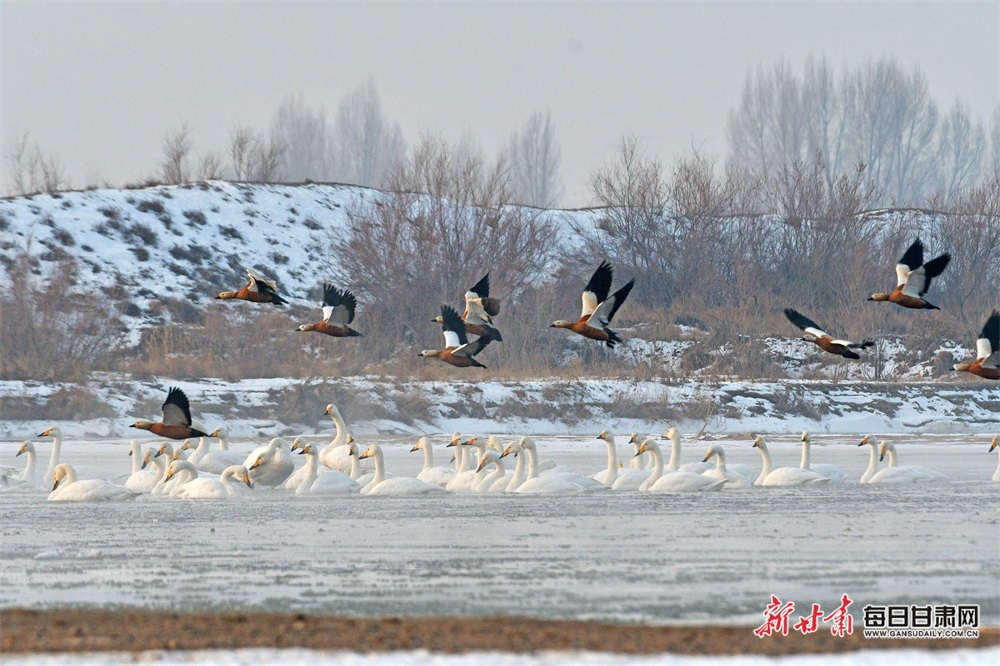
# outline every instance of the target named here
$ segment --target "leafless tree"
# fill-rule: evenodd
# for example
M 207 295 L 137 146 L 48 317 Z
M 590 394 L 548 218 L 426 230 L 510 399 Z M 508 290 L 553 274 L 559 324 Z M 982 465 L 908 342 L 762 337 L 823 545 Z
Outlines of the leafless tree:
M 252 182 L 273 182 L 277 178 L 283 152 L 283 147 L 273 138 L 268 138 L 251 128 L 244 126 L 239 126 L 230 133 L 230 154 L 232 169 L 237 180 Z
M 957 101 L 941 124 L 938 140 L 938 154 L 935 163 L 939 172 L 940 191 L 945 200 L 951 200 L 957 192 L 977 181 L 980 176 L 984 157 L 987 148 L 986 135 L 981 123 L 973 123 L 968 107 Z
M 193 144 L 191 138 L 192 130 L 186 123 L 177 128 L 170 131 L 163 138 L 161 144 L 163 155 L 163 160 L 160 165 L 162 182 L 169 184 L 181 184 L 189 182 L 191 178 L 191 171 L 189 160 Z
M 549 112 L 536 111 L 528 119 L 522 129 L 513 133 L 508 144 L 512 174 L 512 184 L 514 195 L 521 202 L 528 205 L 543 208 L 555 205 L 561 193 L 559 179 L 560 149 L 555 140 L 555 129 Z
M 197 171 L 197 178 L 200 180 L 215 180 L 224 178 L 226 170 L 224 159 L 220 153 L 213 151 L 203 154 L 200 160 Z
M 403 159 L 406 149 L 400 125 L 388 121 L 383 117 L 380 98 L 373 80 L 366 85 L 360 87 L 343 99 L 338 106 L 333 139 L 333 174 L 336 179 L 355 184 L 377 187 L 383 184 L 395 165 Z
M 9 166 L 11 189 L 15 194 L 21 195 L 39 192 L 55 192 L 69 185 L 62 166 L 54 156 L 44 156 L 37 142 L 29 141 L 29 134 L 25 133 L 15 143 L 7 153 L 6 160 Z
M 308 179 L 317 180 L 327 180 L 331 177 L 329 164 L 330 158 L 330 140 L 326 116 L 323 108 L 313 109 L 306 105 L 303 95 L 288 96 L 278 108 L 272 123 L 272 136 L 276 143 L 284 147 L 284 151 L 282 155 L 281 174 L 284 179 L 290 182 L 302 182 Z

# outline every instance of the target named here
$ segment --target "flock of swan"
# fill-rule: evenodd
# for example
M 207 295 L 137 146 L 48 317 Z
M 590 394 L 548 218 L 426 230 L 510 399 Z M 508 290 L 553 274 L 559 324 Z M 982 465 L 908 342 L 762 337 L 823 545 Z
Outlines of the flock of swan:
M 607 446 L 607 467 L 589 476 L 539 457 L 537 443 L 528 435 L 502 445 L 497 436 L 463 438 L 455 432 L 445 447 L 454 450 L 453 465 L 436 466 L 431 438 L 422 436 L 409 451 L 423 453 L 423 467 L 415 477 L 391 475 L 386 469 L 383 447 L 375 443 L 361 451 L 335 405 L 326 407 L 337 429 L 336 437 L 323 448 L 297 438 L 290 444 L 279 437 L 243 456 L 229 450 L 229 437 L 224 427 L 210 434 L 219 440 L 214 450 L 205 436 L 193 448 L 188 439 L 177 450 L 168 441 L 142 451 L 137 440 L 130 441 L 131 473 L 115 478 L 100 470 L 60 462 L 63 433 L 56 425 L 41 433 L 54 439 L 46 475 L 36 479 L 37 451 L 32 441 L 23 442 L 17 455 L 27 458 L 24 469 L 0 466 L 0 481 L 5 488 L 50 489 L 49 501 L 87 501 L 128 500 L 146 494 L 178 499 L 229 500 L 265 487 L 300 494 L 420 495 L 449 492 L 547 494 L 622 491 L 661 493 L 686 493 L 844 483 L 852 480 L 836 465 L 812 463 L 810 435 L 803 432 L 800 466 L 774 467 L 765 438 L 757 435 L 752 445 L 761 455 L 762 466 L 759 472 L 744 464 L 727 464 L 725 449 L 718 442 L 709 445 L 702 461 L 680 464 L 681 440 L 677 428 L 671 428 L 659 439 L 671 445 L 667 461 L 656 438 L 631 435 L 632 456 L 620 459 L 614 436 L 606 429 L 597 438 Z M 868 435 L 857 446 L 869 446 L 869 466 L 858 481 L 865 484 L 883 484 L 946 481 L 944 474 L 922 467 L 901 465 L 894 444 Z M 989 451 L 1000 451 L 997 435 L 993 436 Z M 1000 457 L 991 481 L 1000 482 Z

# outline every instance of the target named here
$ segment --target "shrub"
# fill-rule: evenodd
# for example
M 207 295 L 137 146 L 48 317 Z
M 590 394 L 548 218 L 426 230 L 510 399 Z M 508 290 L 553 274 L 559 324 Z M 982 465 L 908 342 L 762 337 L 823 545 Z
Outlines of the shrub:
M 56 228 L 53 232 L 53 238 L 64 246 L 67 247 L 71 247 L 75 245 L 75 240 L 72 234 L 64 229 L 60 228 Z
M 138 211 L 146 213 L 153 213 L 159 215 L 164 213 L 165 209 L 164 205 L 161 201 L 153 199 L 145 199 L 138 202 L 135 206 Z

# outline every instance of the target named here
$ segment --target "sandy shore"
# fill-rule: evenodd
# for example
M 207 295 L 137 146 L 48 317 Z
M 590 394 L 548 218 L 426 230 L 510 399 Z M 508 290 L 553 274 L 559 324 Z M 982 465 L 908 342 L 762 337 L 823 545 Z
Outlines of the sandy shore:
M 542 650 L 584 650 L 638 654 L 662 653 L 691 654 L 759 654 L 834 653 L 858 650 L 898 648 L 929 649 L 979 648 L 1000 644 L 1000 628 L 982 629 L 978 640 L 865 640 L 859 631 L 845 638 L 834 637 L 826 629 L 807 636 L 799 633 L 759 639 L 746 627 L 690 626 L 650 626 L 508 618 L 401 618 L 355 619 L 303 614 L 189 613 L 130 611 L 72 610 L 37 611 L 10 609 L 0 611 L 0 654 L 49 652 L 130 651 L 169 649 L 225 649 L 259 647 L 299 647 L 325 650 L 378 651 L 420 649 L 448 653 L 482 651 L 532 652 Z

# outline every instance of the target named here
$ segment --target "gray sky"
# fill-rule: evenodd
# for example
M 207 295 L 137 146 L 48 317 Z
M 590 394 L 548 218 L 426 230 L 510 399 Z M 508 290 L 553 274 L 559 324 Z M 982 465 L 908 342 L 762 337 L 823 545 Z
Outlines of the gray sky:
M 388 119 L 399 121 L 408 141 L 429 130 L 455 140 L 468 132 L 490 153 L 536 109 L 551 110 L 561 150 L 566 206 L 590 204 L 588 176 L 606 160 L 624 133 L 641 136 L 648 150 L 668 164 L 695 146 L 712 155 L 724 155 L 726 117 L 739 97 L 749 67 L 787 57 L 798 70 L 808 55 L 825 56 L 837 67 L 857 65 L 869 57 L 894 56 L 907 68 L 919 64 L 929 79 L 932 94 L 942 108 L 961 98 L 975 115 L 987 121 L 1000 100 L 1000 2 L 880 3 L 449 4 L 226 3 L 43 3 L 0 0 L 0 126 L 4 155 L 25 131 L 48 153 L 59 158 L 74 186 L 132 181 L 156 173 L 163 134 L 185 122 L 194 129 L 195 152 L 224 148 L 228 132 L 239 123 L 266 129 L 278 104 L 290 93 L 302 93 L 308 103 L 333 113 L 343 95 L 374 78 Z M 5 160 L 2 190 L 9 185 Z

